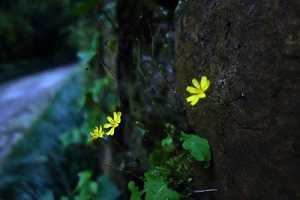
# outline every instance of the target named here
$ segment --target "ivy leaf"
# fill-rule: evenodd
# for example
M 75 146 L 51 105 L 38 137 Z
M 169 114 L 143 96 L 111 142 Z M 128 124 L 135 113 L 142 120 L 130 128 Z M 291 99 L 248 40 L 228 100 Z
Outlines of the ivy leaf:
M 165 199 L 172 200 L 179 200 L 180 198 L 180 194 L 175 191 L 169 188 L 168 188 L 167 184 L 161 176 L 158 176 L 150 172 L 145 173 L 145 182 L 144 189 L 146 194 L 145 199 L 146 200 L 167 200 Z
M 181 141 L 183 141 L 182 147 L 186 150 L 189 151 L 192 156 L 198 161 L 204 162 L 205 165 L 204 166 L 205 168 L 209 167 L 209 163 L 211 159 L 210 147 L 207 140 L 198 136 L 199 135 L 190 134 L 186 134 L 183 132 L 181 132 Z
M 130 190 L 131 194 L 130 200 L 141 200 L 142 192 L 142 190 L 141 192 L 137 186 L 136 186 L 134 181 L 130 181 L 128 184 L 128 189 Z

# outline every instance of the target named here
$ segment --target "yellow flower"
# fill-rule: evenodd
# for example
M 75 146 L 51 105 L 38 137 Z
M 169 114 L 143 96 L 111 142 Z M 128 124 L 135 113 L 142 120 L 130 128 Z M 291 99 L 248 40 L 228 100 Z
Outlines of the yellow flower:
M 114 129 L 119 126 L 119 125 L 121 122 L 121 112 L 113 112 L 113 118 L 109 116 L 107 118 L 108 123 L 106 123 L 104 124 L 104 128 L 108 129 L 109 128 L 111 129 L 105 134 L 110 135 L 112 135 L 110 136 L 114 135 Z
M 121 112 L 114 112 L 113 114 L 113 118 L 109 116 L 107 118 L 108 123 L 105 123 L 104 126 L 105 129 L 109 129 L 109 131 L 105 132 L 102 127 L 102 125 L 96 126 L 92 132 L 90 132 L 90 135 L 92 140 L 96 140 L 100 138 L 102 138 L 106 136 L 110 136 L 114 135 L 114 131 L 116 127 L 118 127 L 121 122 Z
M 193 86 L 188 86 L 186 89 L 186 91 L 193 95 L 186 98 L 186 101 L 192 105 L 192 106 L 196 105 L 199 100 L 206 97 L 205 91 L 209 88 L 210 84 L 210 82 L 207 78 L 206 76 L 202 76 L 201 79 L 200 84 L 199 82 L 196 78 L 192 79 L 192 82 Z
M 92 132 L 90 132 L 90 135 L 92 140 L 96 140 L 100 138 L 103 138 L 105 136 L 105 132 L 103 130 L 101 125 L 97 126 L 96 126 Z

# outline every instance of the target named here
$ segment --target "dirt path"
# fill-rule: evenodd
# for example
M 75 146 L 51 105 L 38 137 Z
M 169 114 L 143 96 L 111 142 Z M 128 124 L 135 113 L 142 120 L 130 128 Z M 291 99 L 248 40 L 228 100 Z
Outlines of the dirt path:
M 8 153 L 11 147 L 31 126 L 34 122 L 45 110 L 48 106 L 55 95 L 63 84 L 76 70 L 75 65 L 67 65 L 56 69 L 47 71 L 17 80 L 6 83 L 4 85 L 0 85 L 0 161 Z

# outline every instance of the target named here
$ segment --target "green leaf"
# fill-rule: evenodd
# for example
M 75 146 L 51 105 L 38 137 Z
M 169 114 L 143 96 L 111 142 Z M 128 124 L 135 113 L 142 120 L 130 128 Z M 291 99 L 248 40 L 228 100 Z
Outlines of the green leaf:
M 171 155 L 169 155 L 173 153 L 165 151 L 161 148 L 162 147 L 158 148 L 156 147 L 153 152 L 149 155 L 149 163 L 151 167 L 154 167 L 163 166 L 165 162 L 169 159 Z
M 161 141 L 161 146 L 162 144 L 163 149 L 169 152 L 174 150 L 175 148 L 172 137 L 168 136 L 166 138 Z
M 110 179 L 108 176 L 101 176 L 98 180 L 100 194 L 99 199 L 108 200 L 114 200 L 118 198 L 120 194 L 120 192 L 117 187 Z
M 78 191 L 84 188 L 85 186 L 86 188 L 88 184 L 89 186 L 90 180 L 91 182 L 92 172 L 90 170 L 86 170 L 81 172 L 77 175 L 79 176 L 79 181 L 76 187 L 75 191 Z
M 136 186 L 134 181 L 130 181 L 128 184 L 128 189 L 130 190 L 131 194 L 130 200 L 141 200 L 142 192 L 143 191 L 139 191 L 141 190 Z
M 146 194 L 145 199 L 146 200 L 179 200 L 180 198 L 180 194 L 175 191 L 169 188 L 167 184 L 161 176 L 158 176 L 150 171 L 146 173 L 145 174 L 145 182 L 144 189 Z
M 72 144 L 78 144 L 82 143 L 82 137 L 83 135 L 79 128 L 75 128 L 70 130 L 69 130 L 61 135 L 60 134 L 59 138 L 62 143 L 63 147 L 65 147 L 65 148 Z
M 54 192 L 48 191 L 41 197 L 39 198 L 42 200 L 54 200 L 54 196 L 53 193 Z
M 209 162 L 211 159 L 210 147 L 207 140 L 198 136 L 199 135 L 190 134 L 186 134 L 182 132 L 181 133 L 181 139 L 183 142 L 182 146 L 185 150 L 189 151 L 192 156 L 198 161 L 202 161 L 205 162 L 205 166 L 203 167 L 207 167 L 209 166 Z

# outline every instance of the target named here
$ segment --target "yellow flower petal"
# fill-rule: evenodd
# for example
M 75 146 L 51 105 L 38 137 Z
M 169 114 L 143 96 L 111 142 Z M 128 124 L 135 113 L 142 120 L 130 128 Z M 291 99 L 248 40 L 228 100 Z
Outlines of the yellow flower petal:
M 117 125 L 121 122 L 121 112 L 114 112 L 114 122 L 118 124 Z
M 201 93 L 187 97 L 186 100 L 186 101 L 192 105 L 193 107 L 199 100 L 200 99 L 205 98 L 206 96 L 206 94 L 202 92 Z
M 201 88 L 203 91 L 204 92 L 208 89 L 210 85 L 210 81 L 208 80 L 206 76 L 202 76 L 201 79 L 201 83 L 200 81 Z
M 200 85 L 197 79 L 193 78 L 192 80 L 192 84 L 197 88 L 200 88 Z
M 92 140 L 96 140 L 100 138 L 103 138 L 105 136 L 105 132 L 103 130 L 101 124 L 99 127 L 95 127 L 93 131 L 91 133 L 90 131 L 90 136 Z
M 186 98 L 187 103 L 188 102 L 191 102 L 198 98 L 197 95 L 193 95 Z
M 202 98 L 201 99 L 207 97 L 205 96 L 207 95 L 203 92 L 197 94 L 197 98 L 200 98 L 198 99 Z
M 113 121 L 112 117 L 108 116 L 107 119 L 107 120 L 109 123 L 113 123 Z
M 190 102 L 191 105 L 194 106 L 196 105 L 200 98 L 194 98 L 193 101 Z
M 113 120 L 116 121 L 117 121 L 118 117 L 117 113 L 115 112 L 113 112 Z
M 121 112 L 117 112 L 118 120 L 120 124 L 121 121 L 121 117 L 122 113 Z
M 196 94 L 199 93 L 199 89 L 194 87 L 189 86 L 186 88 L 186 92 L 187 91 L 192 94 Z
M 105 123 L 104 125 L 104 129 L 105 127 L 106 129 L 111 127 L 114 126 L 110 123 Z
M 110 136 L 113 136 L 114 134 L 114 128 L 111 128 L 106 134 Z

